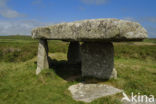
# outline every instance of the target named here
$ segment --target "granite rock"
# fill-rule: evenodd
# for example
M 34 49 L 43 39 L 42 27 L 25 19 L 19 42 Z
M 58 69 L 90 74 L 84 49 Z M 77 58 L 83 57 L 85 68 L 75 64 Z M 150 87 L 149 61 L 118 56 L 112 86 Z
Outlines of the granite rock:
M 67 40 L 84 41 L 95 41 L 99 40 L 114 41 L 121 41 L 136 40 L 134 41 L 145 39 L 143 38 L 147 38 L 147 31 L 138 23 L 125 20 L 121 20 L 117 19 L 108 18 L 106 19 L 95 19 L 85 20 L 67 23 L 63 23 L 50 26 L 35 28 L 37 29 L 33 29 L 32 33 L 32 37 L 35 38 L 40 39 L 38 38 L 47 39 Z
M 90 102 L 98 98 L 109 96 L 114 95 L 118 93 L 120 93 L 123 91 L 121 90 L 113 87 L 113 86 L 102 84 L 90 84 L 78 83 L 78 84 L 70 86 L 68 89 L 71 93 L 74 100 L 75 99 L 77 101 L 81 101 L 89 103 Z
M 71 41 L 73 42 L 70 42 L 68 49 L 68 55 L 67 53 L 68 62 L 72 64 L 76 64 L 81 63 L 80 49 L 80 43 L 76 41 Z
M 109 79 L 113 78 L 116 79 L 116 74 L 118 73 L 114 70 L 113 72 L 114 64 L 114 48 L 112 43 L 110 42 L 84 42 L 81 46 L 81 68 L 82 76 L 85 77 L 92 77 L 100 79 Z
M 43 69 L 48 69 L 49 68 L 48 55 L 48 45 L 47 40 L 40 39 L 39 42 L 38 50 L 37 63 L 37 68 L 36 72 L 37 76 Z

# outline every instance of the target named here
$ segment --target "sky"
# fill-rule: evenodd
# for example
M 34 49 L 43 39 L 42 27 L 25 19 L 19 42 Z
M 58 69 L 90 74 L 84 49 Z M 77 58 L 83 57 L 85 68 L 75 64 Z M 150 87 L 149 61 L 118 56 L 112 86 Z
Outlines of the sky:
M 156 0 L 0 0 L 0 35 L 14 35 L 18 34 L 23 35 L 31 35 L 31 30 L 36 27 L 41 26 L 43 26 L 55 24 L 63 22 L 69 22 L 87 19 L 108 18 L 114 18 L 128 20 L 138 22 L 148 31 L 149 37 L 151 37 L 156 38 Z

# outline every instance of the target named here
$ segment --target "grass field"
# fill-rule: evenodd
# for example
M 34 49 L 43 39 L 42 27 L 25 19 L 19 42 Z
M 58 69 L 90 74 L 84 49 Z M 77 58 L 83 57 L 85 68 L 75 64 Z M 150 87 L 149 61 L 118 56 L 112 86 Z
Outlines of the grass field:
M 0 104 L 86 104 L 82 102 L 77 102 L 73 100 L 68 90 L 69 86 L 79 82 L 84 81 L 92 83 L 105 83 L 116 87 L 122 89 L 129 95 L 133 92 L 136 94 L 138 93 L 149 95 L 154 95 L 156 98 L 156 39 L 147 39 L 142 42 L 118 43 L 114 43 L 115 53 L 115 67 L 118 72 L 118 79 L 114 80 L 104 81 L 93 79 L 85 79 L 81 78 L 79 70 L 72 70 L 80 67 L 78 66 L 74 66 L 68 65 L 66 56 L 67 54 L 68 43 L 59 41 L 49 41 L 50 57 L 55 60 L 53 63 L 53 67 L 49 70 L 45 70 L 37 76 L 35 75 L 36 63 L 36 57 L 37 53 L 38 41 L 36 40 L 32 40 L 31 37 L 25 36 L 1 36 L 0 39 Z M 121 104 L 120 99 L 121 101 L 122 95 L 120 94 L 109 97 L 106 97 L 95 100 L 90 104 Z

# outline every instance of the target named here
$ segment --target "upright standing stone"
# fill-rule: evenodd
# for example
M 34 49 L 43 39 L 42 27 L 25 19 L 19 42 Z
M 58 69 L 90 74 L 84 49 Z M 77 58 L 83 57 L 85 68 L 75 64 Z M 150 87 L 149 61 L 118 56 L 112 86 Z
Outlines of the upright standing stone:
M 110 42 L 86 42 L 82 44 L 81 49 L 81 55 L 82 67 L 81 71 L 82 69 L 82 76 L 85 77 L 93 77 L 101 79 L 108 79 L 112 78 L 113 71 L 114 65 L 114 51 L 113 44 Z
M 67 53 L 68 62 L 74 64 L 80 63 L 81 62 L 80 51 L 80 46 L 79 42 L 75 41 L 71 41 L 73 42 L 70 42 L 68 49 L 68 55 Z
M 48 55 L 48 45 L 47 40 L 41 39 L 39 41 L 38 51 L 38 55 L 37 59 L 38 57 L 37 62 L 37 67 L 36 74 L 38 74 L 42 71 L 40 70 L 47 69 L 49 68 Z

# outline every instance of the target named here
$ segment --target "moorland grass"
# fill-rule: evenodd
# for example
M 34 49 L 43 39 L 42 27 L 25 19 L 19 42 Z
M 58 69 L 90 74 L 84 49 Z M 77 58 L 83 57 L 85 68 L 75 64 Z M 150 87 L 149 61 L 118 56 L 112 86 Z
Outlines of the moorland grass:
M 26 40 L 22 38 L 21 40 L 18 38 L 12 39 L 11 43 L 6 37 L 1 40 L 0 47 L 0 104 L 86 104 L 82 102 L 77 102 L 73 100 L 69 91 L 68 92 L 68 87 L 73 84 L 81 82 L 86 80 L 80 77 L 81 72 L 77 70 L 72 70 L 81 67 L 77 66 L 72 66 L 67 63 L 67 48 L 69 43 L 58 41 L 49 41 L 50 56 L 53 60 L 53 64 L 50 70 L 45 70 L 40 73 L 37 77 L 35 74 L 36 67 L 36 63 L 37 47 L 38 41 L 29 39 Z M 133 92 L 136 94 L 139 93 L 143 95 L 152 95 L 156 96 L 156 89 L 155 91 L 156 85 L 156 49 L 155 45 L 135 45 L 132 43 L 120 43 L 118 44 L 114 43 L 115 49 L 115 67 L 118 72 L 118 79 L 114 80 L 105 81 L 101 81 L 97 80 L 96 83 L 103 83 L 115 86 L 116 87 L 122 89 L 129 95 Z M 121 104 L 120 100 L 123 96 L 120 94 L 109 97 L 106 97 L 98 99 L 89 104 Z M 92 79 L 89 81 L 92 82 Z
M 35 65 L 36 58 L 25 62 L 11 63 L 4 62 L 0 62 L 1 66 L 0 67 L 0 100 L 1 104 L 15 104 L 13 103 L 20 104 L 74 104 L 85 104 L 82 102 L 77 102 L 73 100 L 68 90 L 68 87 L 73 84 L 81 82 L 83 80 L 80 76 L 75 79 L 74 76 L 75 76 L 74 71 L 70 72 L 72 71 L 68 69 L 62 69 L 59 67 L 54 67 L 50 70 L 45 70 L 41 72 L 42 73 L 37 76 L 35 75 L 36 63 Z M 135 94 L 139 93 L 149 95 L 153 94 L 152 95 L 156 96 L 156 91 L 154 90 L 156 86 L 156 72 L 156 68 L 155 61 L 143 61 L 136 59 L 115 59 L 115 66 L 118 72 L 118 78 L 117 80 L 113 80 L 102 82 L 102 81 L 97 83 L 104 83 L 112 85 L 118 88 L 123 89 L 129 96 L 133 91 Z M 122 95 L 113 95 L 115 96 L 109 97 L 101 98 L 94 101 L 90 104 L 121 104 L 120 100 L 122 97 Z M 61 61 L 62 60 L 66 61 L 66 54 L 62 53 L 56 54 L 58 53 L 55 53 L 51 55 L 56 61 L 57 59 L 59 66 Z M 60 70 L 60 73 L 57 73 L 57 70 Z M 60 56 L 58 61 L 57 58 L 58 56 Z M 74 78 L 73 80 L 68 80 L 71 79 Z
M 0 61 L 11 62 L 17 62 L 26 61 L 33 58 L 34 57 L 36 57 L 37 53 L 38 44 L 38 40 L 34 40 L 27 36 L 8 36 L 8 39 L 7 36 L 2 36 L 4 37 L 0 37 Z M 147 59 L 156 60 L 156 44 L 150 45 L 146 45 L 147 43 L 147 41 L 152 42 L 156 41 L 156 39 L 146 39 L 146 42 L 142 42 L 138 44 L 134 44 L 133 42 L 123 43 L 114 43 L 115 53 L 115 57 L 118 58 L 126 58 L 143 59 Z M 56 40 L 49 40 L 48 42 L 49 48 L 49 52 L 55 53 L 58 52 L 67 53 L 68 49 L 69 42 L 64 42 Z

